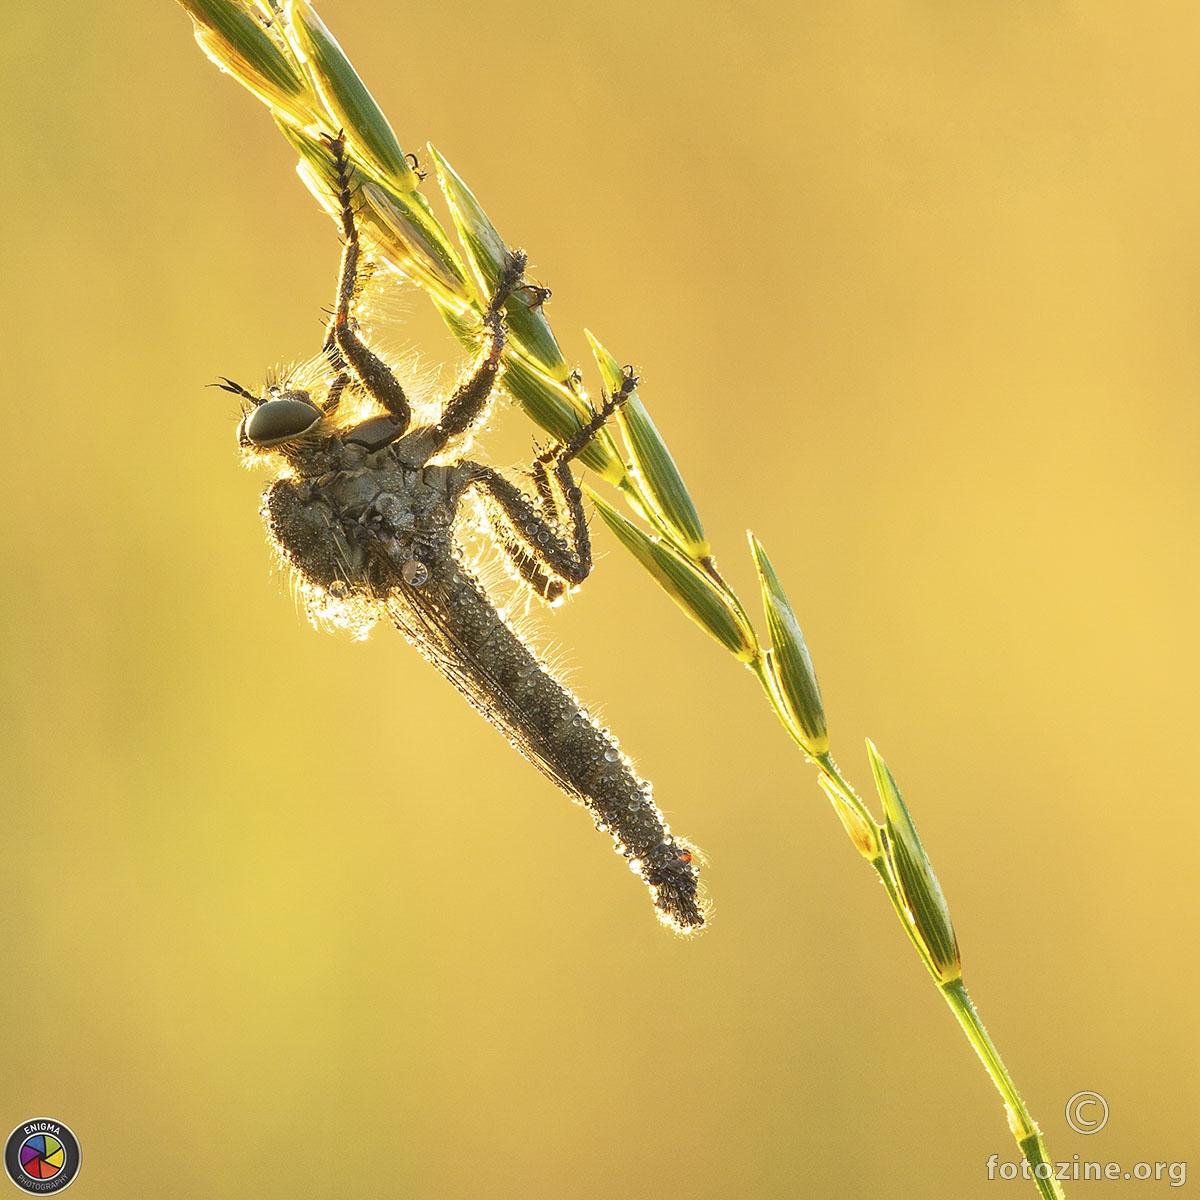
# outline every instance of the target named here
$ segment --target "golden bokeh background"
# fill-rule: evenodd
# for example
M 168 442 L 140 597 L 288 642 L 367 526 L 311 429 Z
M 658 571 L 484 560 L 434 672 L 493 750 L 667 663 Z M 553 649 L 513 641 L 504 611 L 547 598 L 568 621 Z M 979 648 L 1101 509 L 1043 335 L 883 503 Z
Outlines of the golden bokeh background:
M 334 280 L 338 238 L 292 172 L 292 157 L 259 104 L 204 60 L 175 4 L 19 5 L 9 0 L 3 24 L 5 434 L 0 646 L 2 778 L 0 1124 L 49 1114 L 73 1126 L 85 1156 L 73 1197 L 531 1197 L 1033 1196 L 1031 1183 L 986 1182 L 986 1157 L 1015 1158 L 999 1100 L 805 767 L 742 670 L 674 608 L 602 529 L 596 576 L 547 626 L 681 831 L 705 848 L 716 919 L 699 941 L 673 939 L 604 839 L 387 629 L 361 644 L 309 630 L 269 563 L 255 507 L 261 482 L 237 465 L 233 398 L 203 385 L 313 353 Z M 762 537 L 792 594 L 818 667 L 840 763 L 869 790 L 862 737 L 872 736 L 898 776 L 950 898 L 972 992 L 1059 1160 L 1197 1161 L 1196 715 L 1200 701 L 1200 166 L 1200 17 L 1190 3 L 679 2 L 497 0 L 446 7 L 331 0 L 321 10 L 411 150 L 435 142 L 554 291 L 549 313 L 570 357 L 585 361 L 584 324 L 644 371 L 642 394 L 677 455 L 730 580 L 754 599 L 745 527 Z M 1083 1088 L 1107 1098 L 1110 1124 L 1093 1138 L 1067 1128 L 1063 1104 Z M 434 360 L 457 352 L 417 303 L 404 331 Z M 511 411 L 495 436 L 504 462 L 526 453 L 533 432 Z M 1132 1184 L 1091 1182 L 1068 1195 L 1123 1196 Z

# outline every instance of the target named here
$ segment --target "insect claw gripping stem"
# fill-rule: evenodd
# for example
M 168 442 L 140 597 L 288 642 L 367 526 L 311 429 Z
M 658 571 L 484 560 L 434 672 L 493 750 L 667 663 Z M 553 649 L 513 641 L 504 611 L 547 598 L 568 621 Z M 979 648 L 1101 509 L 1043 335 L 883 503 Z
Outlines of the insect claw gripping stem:
M 550 288 L 534 284 L 525 284 L 519 289 L 530 294 L 529 306 L 532 311 L 540 311 L 553 294 Z
M 405 157 L 419 181 L 424 181 L 427 177 L 427 173 L 421 170 L 418 157 L 413 153 L 406 153 Z

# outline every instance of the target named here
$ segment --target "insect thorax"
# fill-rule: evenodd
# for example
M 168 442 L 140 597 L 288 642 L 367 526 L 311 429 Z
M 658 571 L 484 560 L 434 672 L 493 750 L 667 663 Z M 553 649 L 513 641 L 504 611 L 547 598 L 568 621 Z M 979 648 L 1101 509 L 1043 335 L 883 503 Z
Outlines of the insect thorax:
M 275 480 L 264 492 L 262 514 L 270 535 L 284 561 L 296 572 L 310 610 L 324 601 L 371 607 L 399 586 L 425 587 L 454 562 L 453 528 L 458 504 L 470 474 L 466 465 L 422 465 L 421 429 L 403 438 L 375 452 L 334 437 L 292 459 L 293 473 Z

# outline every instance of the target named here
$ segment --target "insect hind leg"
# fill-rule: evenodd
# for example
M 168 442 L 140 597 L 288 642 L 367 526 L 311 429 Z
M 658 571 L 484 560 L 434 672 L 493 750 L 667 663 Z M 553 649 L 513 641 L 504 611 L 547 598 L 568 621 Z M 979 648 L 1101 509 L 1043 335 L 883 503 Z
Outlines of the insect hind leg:
M 560 533 L 556 517 L 515 484 L 491 468 L 476 464 L 472 482 L 484 495 L 484 511 L 494 540 L 514 570 L 537 595 L 548 603 L 559 602 L 571 586 L 577 586 L 589 573 L 591 565 L 590 552 L 585 543 L 585 558 L 579 558 L 577 539 L 568 540 Z
M 516 572 L 542 599 L 552 604 L 586 580 L 593 566 L 590 538 L 582 505 L 582 493 L 569 467 L 636 387 L 637 378 L 628 370 L 621 386 L 565 444 L 553 446 L 536 458 L 530 473 L 537 493 L 535 498 L 489 467 L 475 466 L 474 483 L 484 491 L 487 501 L 485 509 L 495 539 Z

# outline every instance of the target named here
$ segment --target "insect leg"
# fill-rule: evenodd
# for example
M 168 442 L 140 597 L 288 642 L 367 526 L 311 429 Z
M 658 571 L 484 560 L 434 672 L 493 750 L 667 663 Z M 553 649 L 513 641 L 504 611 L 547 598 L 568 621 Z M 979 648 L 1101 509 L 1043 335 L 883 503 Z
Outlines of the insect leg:
M 502 314 L 505 303 L 520 283 L 527 259 L 523 251 L 511 252 L 483 318 L 484 335 L 480 354 L 469 375 L 456 389 L 448 401 L 436 428 L 439 449 L 452 438 L 467 431 L 484 413 L 496 381 L 506 340 Z
M 488 466 L 477 465 L 473 483 L 485 493 L 486 501 L 484 508 L 495 542 L 522 579 L 543 599 L 551 603 L 558 601 L 571 586 L 579 585 L 591 569 L 590 546 L 586 546 L 584 558 L 579 556 L 576 546 L 564 539 L 558 530 L 556 520 L 515 484 Z
M 366 391 L 398 421 L 398 436 L 409 426 L 411 410 L 403 389 L 386 363 L 367 347 L 353 327 L 351 312 L 355 295 L 370 269 L 369 264 L 360 264 L 361 249 L 351 201 L 350 166 L 345 155 L 345 138 L 340 135 L 327 141 L 337 172 L 337 199 L 340 205 L 344 239 L 336 306 L 326 338 L 325 348 L 339 374 L 326 401 L 327 410 L 335 407 L 342 391 L 349 381 L 340 379 L 347 366 Z
M 627 368 L 618 391 L 606 399 L 587 424 L 580 428 L 566 445 L 549 448 L 535 459 L 531 473 L 539 495 L 548 501 L 556 523 L 570 543 L 578 573 L 578 578 L 569 578 L 570 584 L 577 586 L 588 576 L 592 566 L 590 540 L 582 504 L 582 491 L 574 479 L 570 464 L 588 445 L 615 411 L 624 404 L 637 385 L 637 377 Z
M 536 499 L 491 468 L 475 465 L 473 480 L 487 495 L 486 511 L 496 540 L 517 572 L 538 595 L 552 604 L 587 578 L 593 566 L 589 534 L 582 504 L 582 492 L 571 473 L 570 462 L 582 451 L 634 389 L 638 380 L 629 372 L 620 387 L 567 444 L 550 448 L 535 460 L 531 473 L 538 494 Z
M 543 462 L 556 468 L 566 464 L 581 454 L 591 442 L 613 413 L 623 406 L 638 385 L 639 379 L 630 366 L 623 369 L 622 385 L 613 395 L 606 397 L 600 409 L 594 412 L 589 422 L 580 428 L 566 445 L 548 451 L 539 456 L 537 462 Z
M 323 351 L 337 373 L 331 384 L 321 407 L 327 415 L 335 412 L 344 391 L 356 383 L 336 340 L 336 308 L 328 325 Z M 361 293 L 364 286 L 374 272 L 374 263 L 360 261 L 357 268 L 357 277 L 354 281 L 348 308 L 352 308 L 354 298 Z M 342 287 L 339 281 L 339 303 L 341 299 Z

